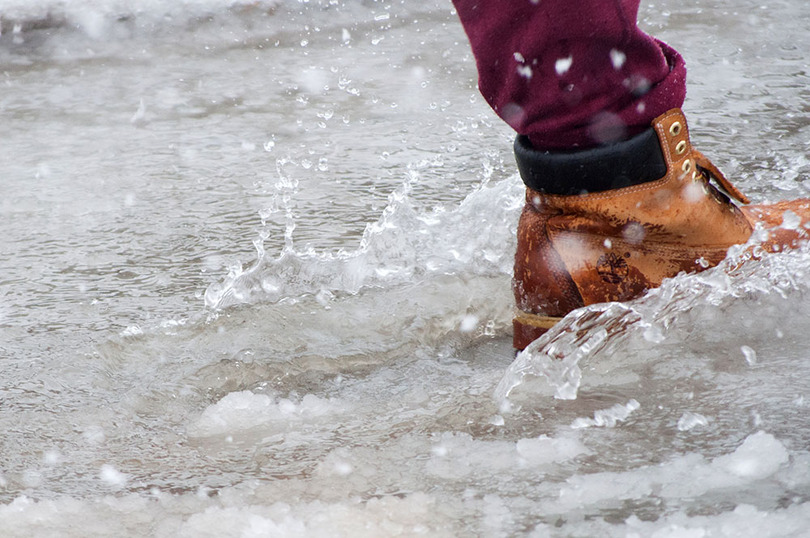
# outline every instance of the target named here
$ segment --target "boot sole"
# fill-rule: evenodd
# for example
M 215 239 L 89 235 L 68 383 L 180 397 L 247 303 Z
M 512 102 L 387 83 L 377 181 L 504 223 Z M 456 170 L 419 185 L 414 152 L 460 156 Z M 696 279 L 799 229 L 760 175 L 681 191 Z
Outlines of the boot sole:
M 563 318 L 557 317 L 545 316 L 518 310 L 513 320 L 513 345 L 516 350 L 522 350 L 533 341 L 544 334 Z

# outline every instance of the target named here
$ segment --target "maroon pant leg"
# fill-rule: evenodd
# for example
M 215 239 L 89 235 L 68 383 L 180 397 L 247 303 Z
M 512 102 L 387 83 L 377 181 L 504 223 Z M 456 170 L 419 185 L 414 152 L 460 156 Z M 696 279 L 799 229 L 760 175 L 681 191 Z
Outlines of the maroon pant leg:
M 472 47 L 479 73 L 479 90 L 496 113 L 520 134 L 528 135 L 534 147 L 543 149 L 585 147 L 614 142 L 631 136 L 650 126 L 654 118 L 670 109 L 682 106 L 685 95 L 685 64 L 676 50 L 640 31 L 636 25 L 639 0 L 453 0 Z

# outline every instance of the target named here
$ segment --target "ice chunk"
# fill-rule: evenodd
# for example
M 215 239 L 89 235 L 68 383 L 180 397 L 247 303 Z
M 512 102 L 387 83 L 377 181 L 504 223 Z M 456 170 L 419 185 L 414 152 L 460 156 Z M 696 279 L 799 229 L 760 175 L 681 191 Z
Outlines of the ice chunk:
M 748 437 L 733 453 L 716 458 L 713 462 L 713 466 L 741 478 L 756 480 L 765 478 L 775 473 L 780 467 L 789 460 L 789 453 L 782 443 L 770 434 L 760 431 Z
M 133 325 L 128 327 L 119 333 L 119 336 L 126 338 L 129 337 L 134 337 L 139 336 L 143 334 L 143 330 L 137 325 Z
M 677 428 L 680 431 L 688 431 L 698 426 L 706 426 L 708 423 L 708 419 L 704 416 L 700 414 L 689 412 L 685 412 L 678 421 Z
M 577 418 L 570 426 L 575 429 L 586 428 L 593 426 L 600 427 L 615 427 L 617 423 L 625 421 L 633 411 L 637 410 L 640 406 L 639 402 L 632 398 L 626 405 L 616 404 L 610 408 L 596 411 L 593 419 L 587 418 Z
M 485 472 L 502 473 L 514 468 L 517 463 L 515 444 L 507 441 L 484 441 L 476 440 L 467 434 L 444 433 L 440 437 L 437 444 L 431 448 L 431 458 L 426 468 L 429 474 L 447 479 L 457 479 Z
M 653 494 L 668 499 L 681 499 L 694 498 L 712 491 L 736 487 L 771 476 L 790 458 L 784 446 L 770 434 L 760 432 L 750 436 L 733 452 L 708 462 L 698 454 L 690 454 L 658 465 L 641 467 L 619 473 L 607 472 L 571 476 L 560 489 L 558 499 L 545 507 L 549 510 L 581 509 L 586 505 L 628 499 L 640 499 Z
M 516 447 L 518 454 L 528 463 L 534 465 L 540 465 L 564 461 L 569 461 L 582 454 L 590 452 L 578 439 L 562 437 L 556 438 L 551 438 L 545 435 L 541 435 L 540 437 L 532 439 L 522 439 L 517 442 Z
M 190 435 L 198 437 L 226 434 L 250 429 L 261 425 L 286 428 L 299 421 L 314 420 L 322 417 L 342 413 L 344 404 L 333 399 L 324 399 L 311 394 L 306 395 L 298 401 L 287 398 L 275 398 L 265 394 L 256 394 L 250 391 L 242 391 L 228 394 L 217 403 L 208 407 L 201 416 L 189 429 Z

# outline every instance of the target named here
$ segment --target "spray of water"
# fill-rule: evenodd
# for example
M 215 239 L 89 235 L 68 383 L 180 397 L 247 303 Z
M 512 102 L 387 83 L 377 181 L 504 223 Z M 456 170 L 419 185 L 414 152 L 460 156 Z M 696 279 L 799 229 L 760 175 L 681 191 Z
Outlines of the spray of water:
M 653 346 L 664 341 L 668 331 L 690 310 L 710 305 L 719 309 L 734 301 L 751 296 L 775 294 L 784 298 L 793 292 L 808 290 L 803 268 L 810 262 L 810 249 L 806 244 L 794 251 L 766 256 L 759 246 L 768 235 L 761 229 L 756 231 L 747 244 L 732 247 L 727 257 L 719 266 L 698 274 L 681 274 L 664 282 L 661 287 L 632 302 L 599 304 L 576 310 L 519 354 L 500 382 L 494 396 L 503 403 L 514 390 L 531 377 L 544 377 L 553 389 L 555 399 L 575 399 L 583 377 L 582 372 L 591 362 L 628 349 L 633 341 Z

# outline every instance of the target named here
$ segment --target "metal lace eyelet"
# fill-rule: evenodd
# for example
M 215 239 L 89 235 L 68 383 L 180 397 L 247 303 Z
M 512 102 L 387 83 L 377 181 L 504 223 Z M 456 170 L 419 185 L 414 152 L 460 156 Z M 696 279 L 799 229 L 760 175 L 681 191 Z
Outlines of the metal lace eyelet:
M 670 132 L 672 136 L 678 136 L 681 132 L 682 126 L 680 122 L 674 122 L 670 127 Z
M 689 173 L 692 169 L 692 165 L 691 160 L 685 160 L 682 166 L 682 170 L 686 173 Z
M 682 140 L 677 144 L 675 149 L 677 154 L 681 155 L 686 151 L 687 145 L 686 141 Z

